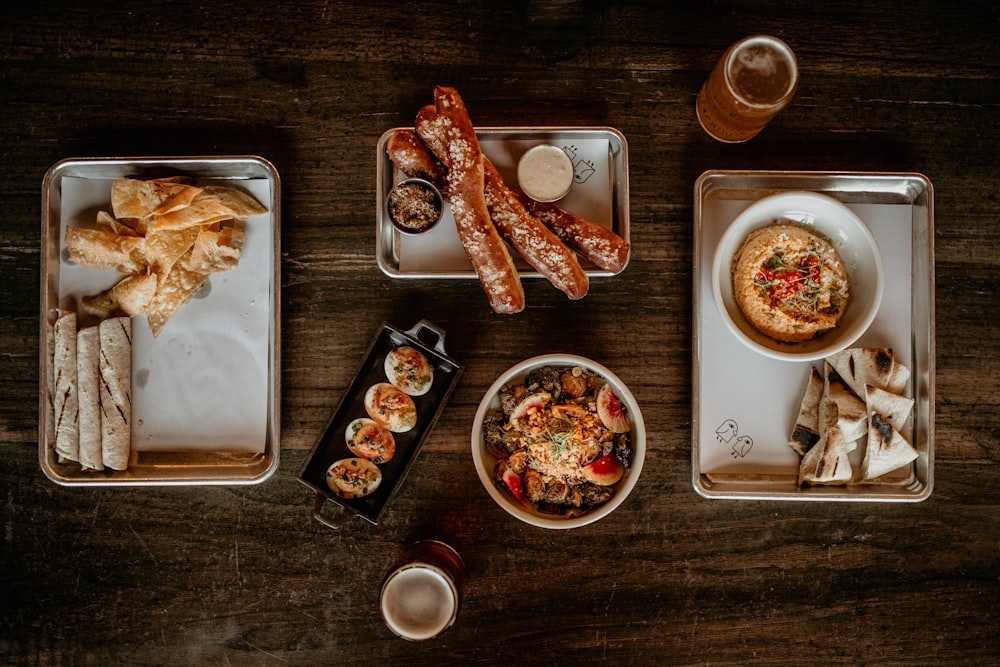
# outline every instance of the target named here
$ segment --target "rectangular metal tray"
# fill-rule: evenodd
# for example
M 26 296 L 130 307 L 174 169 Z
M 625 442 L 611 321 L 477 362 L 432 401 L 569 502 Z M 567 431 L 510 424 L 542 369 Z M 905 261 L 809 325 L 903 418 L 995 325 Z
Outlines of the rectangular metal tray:
M 933 488 L 934 446 L 934 304 L 933 187 L 925 175 L 908 173 L 745 171 L 710 171 L 701 174 L 694 187 L 693 381 L 692 480 L 695 491 L 707 498 L 774 500 L 914 502 L 929 498 Z M 909 395 L 913 397 L 913 444 L 919 455 L 912 465 L 877 483 L 803 487 L 797 486 L 798 456 L 787 444 L 806 382 L 810 363 L 775 362 L 747 349 L 724 328 L 712 296 L 710 276 L 714 245 L 727 225 L 746 207 L 764 196 L 790 190 L 820 192 L 840 200 L 859 214 L 879 240 L 888 275 L 879 315 L 855 346 L 893 347 L 911 371 Z M 741 434 L 749 423 L 746 448 L 731 446 L 737 428 Z M 899 327 L 894 314 L 909 311 L 909 326 Z M 773 419 L 755 414 L 764 411 L 774 415 Z
M 240 485 L 261 483 L 278 469 L 280 445 L 280 181 L 274 166 L 264 159 L 254 156 L 198 156 L 194 157 L 72 158 L 55 163 L 46 173 L 42 183 L 41 228 L 42 239 L 40 280 L 41 302 L 40 322 L 39 461 L 41 469 L 50 480 L 64 486 L 219 485 Z M 83 472 L 78 464 L 58 463 L 51 438 L 46 379 L 50 363 L 46 342 L 47 329 L 59 307 L 59 276 L 61 255 L 63 251 L 60 226 L 62 213 L 91 215 L 97 211 L 77 211 L 78 206 L 63 196 L 64 182 L 70 178 L 110 180 L 117 178 L 154 178 L 183 175 L 216 181 L 264 180 L 270 197 L 269 228 L 260 237 L 270 246 L 262 252 L 269 258 L 267 266 L 259 267 L 269 277 L 266 390 L 267 407 L 265 441 L 262 452 L 239 451 L 238 446 L 222 451 L 179 447 L 173 451 L 132 451 L 128 469 L 122 471 Z M 133 424 L 143 416 L 133 413 Z
M 624 136 L 616 129 L 605 127 L 526 128 L 477 128 L 477 133 L 483 153 L 492 160 L 507 183 L 516 187 L 516 161 L 529 147 L 542 143 L 551 143 L 570 150 L 581 148 L 574 160 L 577 185 L 559 204 L 569 210 L 607 226 L 626 240 L 630 240 L 629 221 L 628 147 Z M 402 178 L 387 154 L 386 144 L 394 132 L 413 128 L 393 128 L 383 134 L 377 144 L 376 225 L 376 253 L 378 266 L 386 275 L 395 278 L 477 278 L 464 254 L 455 229 L 450 207 L 445 207 L 444 219 L 432 230 L 418 237 L 401 235 L 388 220 L 386 201 L 389 191 Z M 585 259 L 581 259 L 581 266 L 589 277 L 610 276 L 614 274 L 600 269 Z M 514 253 L 520 276 L 534 278 L 542 276 Z M 588 214 L 597 202 L 607 220 L 598 219 Z M 590 143 L 593 150 L 585 155 L 582 148 Z M 586 194 L 576 191 L 586 187 Z M 605 156 L 603 151 L 604 141 L 607 147 Z M 409 256 L 417 259 L 407 262 Z
M 332 528 L 339 528 L 358 515 L 376 525 L 384 509 L 401 486 L 419 451 L 441 414 L 463 371 L 463 366 L 447 355 L 445 348 L 445 332 L 427 320 L 422 320 L 405 332 L 385 322 L 377 332 L 364 356 L 360 366 L 323 433 L 315 444 L 300 471 L 299 480 L 317 493 L 312 514 L 316 520 Z M 354 499 L 344 499 L 334 494 L 326 484 L 326 471 L 336 460 L 354 456 L 347 447 L 345 435 L 347 427 L 354 419 L 367 416 L 364 404 L 365 391 L 375 383 L 388 381 L 383 367 L 386 356 L 393 348 L 407 344 L 422 352 L 435 368 L 432 386 L 426 394 L 413 397 L 418 416 L 417 425 L 409 432 L 393 433 L 397 450 L 391 460 L 379 465 L 383 476 L 380 486 L 368 496 Z M 342 507 L 340 515 L 329 515 L 324 512 L 326 501 L 330 501 Z

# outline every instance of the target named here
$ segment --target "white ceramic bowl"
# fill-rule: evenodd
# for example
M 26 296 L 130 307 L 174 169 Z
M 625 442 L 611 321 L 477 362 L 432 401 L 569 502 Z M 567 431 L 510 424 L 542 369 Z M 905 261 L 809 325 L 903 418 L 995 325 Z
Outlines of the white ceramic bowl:
M 809 192 L 787 192 L 766 197 L 754 203 L 736 217 L 723 234 L 716 249 L 711 270 L 712 290 L 724 322 L 736 337 L 750 349 L 773 358 L 788 361 L 811 361 L 821 359 L 849 347 L 868 329 L 876 315 L 882 298 L 884 281 L 882 256 L 876 240 L 867 226 L 850 208 L 830 196 Z M 795 343 L 779 342 L 757 331 L 744 316 L 734 299 L 731 272 L 732 258 L 751 231 L 773 224 L 776 220 L 786 220 L 812 230 L 831 242 L 840 256 L 848 273 L 850 301 L 838 326 L 816 339 Z
M 639 407 L 634 397 L 622 381 L 604 366 L 586 358 L 568 354 L 548 354 L 527 359 L 515 365 L 502 374 L 486 392 L 475 415 L 471 440 L 473 460 L 480 480 L 487 492 L 500 507 L 515 517 L 531 525 L 552 529 L 570 529 L 590 524 L 608 515 L 621 505 L 636 485 L 643 465 L 645 454 L 645 426 Z M 544 513 L 517 503 L 510 495 L 497 487 L 493 477 L 497 459 L 486 449 L 482 434 L 482 428 L 485 417 L 490 413 L 499 410 L 498 392 L 505 384 L 522 380 L 531 371 L 546 366 L 564 367 L 571 368 L 577 366 L 594 372 L 605 380 L 626 410 L 632 425 L 631 437 L 632 461 L 623 478 L 619 481 L 616 494 L 610 501 L 581 516 L 570 518 Z

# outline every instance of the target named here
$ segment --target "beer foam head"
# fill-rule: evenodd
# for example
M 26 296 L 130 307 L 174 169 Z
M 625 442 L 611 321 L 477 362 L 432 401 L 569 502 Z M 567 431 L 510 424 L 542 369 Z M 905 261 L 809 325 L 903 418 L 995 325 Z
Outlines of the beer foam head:
M 430 639 L 450 626 L 457 614 L 457 592 L 451 580 L 436 567 L 424 565 L 415 565 L 398 570 L 389 577 L 383 587 L 381 597 L 381 609 L 383 618 L 390 630 L 405 639 L 418 640 Z

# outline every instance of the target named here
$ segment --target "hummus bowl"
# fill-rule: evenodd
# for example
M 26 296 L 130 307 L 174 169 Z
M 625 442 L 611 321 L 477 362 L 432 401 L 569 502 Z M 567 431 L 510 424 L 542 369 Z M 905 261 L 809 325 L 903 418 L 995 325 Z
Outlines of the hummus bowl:
M 723 234 L 715 251 L 711 273 L 712 291 L 723 320 L 734 336 L 750 349 L 766 356 L 785 361 L 813 361 L 829 356 L 850 346 L 868 329 L 878 312 L 884 287 L 884 272 L 882 256 L 876 240 L 864 222 L 848 207 L 830 196 L 809 192 L 786 192 L 763 198 L 752 204 L 732 221 Z M 846 308 L 835 326 L 812 339 L 785 343 L 763 333 L 755 327 L 737 302 L 733 274 L 734 258 L 743 251 L 744 242 L 754 232 L 776 224 L 797 227 L 829 243 L 836 252 L 847 275 L 849 294 Z
M 623 503 L 637 483 L 645 457 L 645 426 L 638 404 L 623 382 L 604 366 L 583 357 L 569 354 L 549 354 L 526 359 L 503 372 L 486 392 L 475 415 L 471 436 L 472 455 L 477 474 L 488 495 L 504 510 L 521 521 L 537 527 L 552 529 L 570 529 L 590 524 L 608 515 Z M 498 474 L 506 462 L 486 441 L 491 419 L 516 421 L 520 407 L 529 403 L 532 396 L 562 393 L 562 398 L 552 400 L 549 405 L 560 404 L 557 409 L 562 410 L 575 401 L 565 398 L 572 393 L 569 389 L 526 389 L 524 397 L 509 416 L 502 403 L 510 399 L 510 389 L 524 387 L 533 378 L 548 371 L 552 369 L 587 379 L 591 388 L 579 401 L 584 405 L 602 403 L 610 391 L 615 411 L 623 421 L 613 429 L 614 453 L 590 453 L 576 463 L 590 463 L 587 468 L 600 468 L 597 479 L 584 470 L 584 475 L 597 483 L 583 482 L 578 485 L 585 497 L 592 493 L 610 495 L 594 505 L 569 512 L 555 512 L 543 502 L 532 502 L 529 497 L 531 484 L 525 471 L 514 481 L 515 491 L 505 485 L 510 482 Z M 532 449 L 533 460 L 527 467 L 541 469 L 549 480 L 545 453 Z M 614 468 L 618 459 L 626 459 L 617 476 L 600 480 L 608 471 L 600 466 L 609 460 Z M 554 439 L 553 446 L 558 448 L 561 456 L 574 448 L 573 443 Z M 594 438 L 603 440 L 611 447 L 612 437 L 605 432 Z M 592 409 L 581 421 L 597 422 Z M 627 442 L 629 452 L 623 457 L 618 445 Z M 522 494 L 521 477 L 525 479 Z M 596 431 L 604 430 L 598 423 Z

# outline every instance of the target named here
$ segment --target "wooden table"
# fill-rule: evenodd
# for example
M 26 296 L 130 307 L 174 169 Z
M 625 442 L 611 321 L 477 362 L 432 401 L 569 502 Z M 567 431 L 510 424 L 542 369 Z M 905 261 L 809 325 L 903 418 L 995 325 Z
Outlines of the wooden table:
M 486 2 L 71 3 L 41 1 L 5 8 L 0 26 L 2 267 L 0 332 L 3 543 L 0 559 L 0 663 L 33 665 L 596 664 L 732 665 L 765 664 L 988 665 L 1000 661 L 1000 410 L 996 401 L 1000 370 L 1000 259 L 998 14 L 994 3 L 703 3 L 673 10 L 656 3 Z M 910 171 L 926 174 L 936 189 L 936 473 L 933 495 L 919 504 L 817 503 L 704 500 L 691 487 L 693 182 L 707 169 Z M 68 156 L 260 155 L 275 163 L 282 180 L 281 465 L 275 476 L 257 486 L 67 489 L 47 481 L 38 465 L 39 192 L 47 167 Z M 494 316 L 474 280 L 392 280 L 379 271 L 374 256 L 375 144 L 386 128 L 409 125 L 437 83 L 456 86 L 478 126 L 613 126 L 629 139 L 633 259 L 623 275 L 594 281 L 589 296 L 573 303 L 542 281 L 527 282 L 528 309 L 516 316 Z M 473 472 L 469 426 L 484 391 L 499 373 L 523 358 L 545 352 L 570 352 L 600 360 L 632 387 L 645 415 L 650 447 L 639 485 L 617 513 L 573 531 L 544 531 L 516 521 L 492 503 Z M 377 527 L 359 520 L 336 532 L 311 519 L 312 494 L 296 477 L 383 320 L 406 328 L 424 317 L 445 329 L 449 351 L 466 372 L 400 492 Z M 803 75 L 795 101 L 757 138 L 740 146 L 715 143 L 697 125 L 693 98 L 726 45 L 754 31 L 779 35 L 797 51 Z M 455 545 L 468 562 L 468 581 L 458 623 L 435 641 L 412 645 L 390 635 L 377 611 L 378 584 L 407 542 L 430 533 Z

